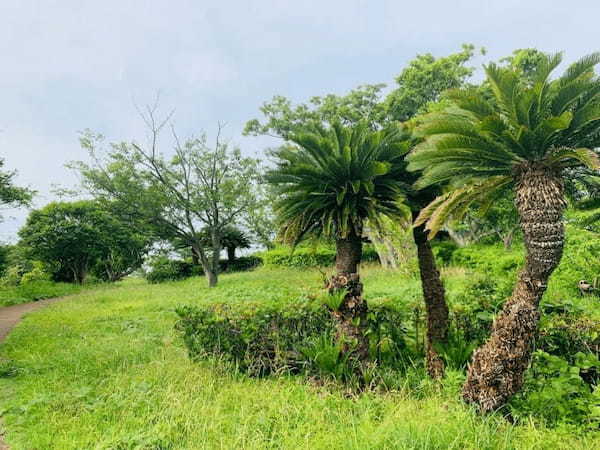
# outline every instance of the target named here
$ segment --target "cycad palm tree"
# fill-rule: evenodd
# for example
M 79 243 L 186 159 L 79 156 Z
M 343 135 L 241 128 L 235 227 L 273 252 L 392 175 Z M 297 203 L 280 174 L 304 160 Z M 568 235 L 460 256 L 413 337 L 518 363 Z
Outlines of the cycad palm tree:
M 533 76 L 526 77 L 513 69 L 490 64 L 485 68 L 491 96 L 474 88 L 454 91 L 450 96 L 456 106 L 425 118 L 419 130 L 425 140 L 409 156 L 411 170 L 424 170 L 417 187 L 449 182 L 451 189 L 422 211 L 416 223 L 425 223 L 433 235 L 450 217 L 459 217 L 472 202 L 492 201 L 512 187 L 526 247 L 526 260 L 512 295 L 495 321 L 490 339 L 474 353 L 463 392 L 466 401 L 475 403 L 485 412 L 503 405 L 522 386 L 523 374 L 529 363 L 540 314 L 538 307 L 549 278 L 561 259 L 564 241 L 563 214 L 566 205 L 565 186 L 577 174 L 580 167 L 596 170 L 600 169 L 600 162 L 594 150 L 600 143 L 600 79 L 594 73 L 594 66 L 600 62 L 600 53 L 595 53 L 571 65 L 561 77 L 552 80 L 549 75 L 561 62 L 561 55 L 546 55 L 537 62 Z
M 276 167 L 267 174 L 267 179 L 276 189 L 279 196 L 276 209 L 280 225 L 280 235 L 284 240 L 295 244 L 308 235 L 322 235 L 336 240 L 336 274 L 327 282 L 331 294 L 344 292 L 340 306 L 331 312 L 338 324 L 338 337 L 343 338 L 345 351 L 351 350 L 362 360 L 368 356 L 368 341 L 363 332 L 367 309 L 366 301 L 362 297 L 362 285 L 359 278 L 358 269 L 362 254 L 363 230 L 366 221 L 372 227 L 380 227 L 383 217 L 395 218 L 404 215 L 402 196 L 404 188 L 409 186 L 403 181 L 405 165 L 404 157 L 409 148 L 409 142 L 399 128 L 372 131 L 365 123 L 346 127 L 334 122 L 331 126 L 313 128 L 305 132 L 295 133 L 287 138 L 295 145 L 281 147 L 273 152 Z

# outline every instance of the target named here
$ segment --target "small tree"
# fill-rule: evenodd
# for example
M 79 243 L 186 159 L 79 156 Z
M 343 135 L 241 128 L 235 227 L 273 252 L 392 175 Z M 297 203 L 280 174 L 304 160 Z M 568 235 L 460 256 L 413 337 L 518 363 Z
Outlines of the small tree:
M 356 126 L 359 122 L 366 121 L 370 130 L 380 130 L 400 120 L 411 120 L 416 114 L 426 111 L 440 101 L 443 93 L 447 89 L 464 85 L 474 70 L 465 64 L 473 57 L 475 48 L 471 45 L 465 45 L 461 51 L 438 59 L 430 54 L 419 55 L 397 76 L 395 88 L 384 97 L 385 84 L 363 85 L 342 96 L 330 94 L 322 97 L 312 97 L 308 103 L 293 106 L 291 100 L 278 96 L 260 107 L 265 119 L 262 123 L 255 119 L 248 122 L 244 131 L 247 134 L 264 134 L 289 140 L 289 136 L 310 127 L 338 121 L 348 127 Z M 424 225 L 413 227 L 413 239 L 416 246 L 424 300 L 427 310 L 428 329 L 427 334 L 427 368 L 430 375 L 436 379 L 444 374 L 444 361 L 435 348 L 447 344 L 449 316 L 443 284 Z M 421 210 L 435 198 L 438 192 L 437 188 L 419 190 L 408 188 L 406 192 L 407 202 L 415 219 Z M 417 174 L 405 172 L 398 177 L 409 185 L 416 180 Z M 378 237 L 374 230 L 369 230 L 369 234 L 377 241 Z M 391 228 L 387 227 L 382 235 L 389 234 Z M 387 251 L 391 255 L 400 253 Z M 386 261 L 385 255 L 381 260 Z
M 308 235 L 322 235 L 334 239 L 336 244 L 336 274 L 328 282 L 329 294 L 341 301 L 330 311 L 338 324 L 338 337 L 344 344 L 345 351 L 352 351 L 361 361 L 368 357 L 368 339 L 364 332 L 367 310 L 367 303 L 362 297 L 362 290 L 358 270 L 362 253 L 363 233 L 366 222 L 372 227 L 380 228 L 384 217 L 396 218 L 405 214 L 402 205 L 404 155 L 408 151 L 407 140 L 398 128 L 391 128 L 381 131 L 371 131 L 365 123 L 347 127 L 335 123 L 329 127 L 318 127 L 304 133 L 290 134 L 287 138 L 296 145 L 281 147 L 273 152 L 276 168 L 267 173 L 267 180 L 274 185 L 279 195 L 276 210 L 280 225 L 280 235 L 284 240 L 295 244 Z
M 224 228 L 222 241 L 223 243 L 223 247 L 227 250 L 228 262 L 231 263 L 235 261 L 236 255 L 235 253 L 236 249 L 246 249 L 250 248 L 251 243 L 248 237 L 244 232 L 237 228 L 232 226 Z
M 93 271 L 102 278 L 108 281 L 116 281 L 141 266 L 142 258 L 148 245 L 143 236 L 139 234 L 127 223 L 119 221 L 96 203 L 91 201 L 80 201 L 71 203 L 65 202 L 50 203 L 43 208 L 32 212 L 23 228 L 18 232 L 21 239 L 20 244 L 25 247 L 29 256 L 44 263 L 50 270 L 57 281 L 72 281 L 82 284 L 89 273 Z
M 161 121 L 156 120 L 156 106 L 147 109 L 142 116 L 150 132 L 150 142 L 144 146 L 135 142 L 112 144 L 108 152 L 102 149 L 103 136 L 87 132 L 82 136 L 81 143 L 89 152 L 93 162 L 89 164 L 78 162 L 71 165 L 81 173 L 86 187 L 93 196 L 118 201 L 126 211 L 138 220 L 151 224 L 156 236 L 171 241 L 175 239 L 192 249 L 199 259 L 210 287 L 216 286 L 218 280 L 220 254 L 223 247 L 222 234 L 225 227 L 240 220 L 256 203 L 255 188 L 259 180 L 259 160 L 242 156 L 239 149 L 233 148 L 221 140 L 221 128 L 220 124 L 214 146 L 209 146 L 205 135 L 181 142 L 173 130 L 173 155 L 168 157 L 159 151 L 158 145 L 160 132 L 167 124 L 170 116 Z M 209 236 L 210 246 L 204 245 L 200 231 L 205 228 Z

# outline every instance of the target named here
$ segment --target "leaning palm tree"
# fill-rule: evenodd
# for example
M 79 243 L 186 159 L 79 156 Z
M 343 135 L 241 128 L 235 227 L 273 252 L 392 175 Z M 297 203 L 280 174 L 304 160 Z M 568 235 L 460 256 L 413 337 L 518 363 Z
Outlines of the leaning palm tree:
M 362 251 L 364 225 L 368 221 L 370 227 L 381 227 L 383 217 L 396 218 L 404 214 L 402 199 L 403 188 L 408 187 L 403 180 L 405 166 L 404 157 L 410 146 L 404 133 L 397 127 L 373 132 L 365 123 L 346 127 L 335 123 L 325 127 L 319 126 L 290 136 L 289 140 L 293 145 L 287 145 L 273 151 L 276 167 L 267 174 L 267 179 L 276 189 L 279 199 L 275 206 L 280 226 L 280 235 L 283 240 L 295 244 L 307 236 L 319 235 L 336 240 L 336 274 L 329 279 L 327 285 L 330 293 L 340 299 L 339 306 L 330 307 L 337 324 L 338 336 L 344 344 L 344 351 L 354 353 L 361 361 L 368 357 L 368 340 L 364 333 L 367 309 L 366 301 L 362 297 L 362 287 L 358 272 Z
M 600 145 L 600 78 L 594 74 L 594 66 L 600 62 L 600 52 L 586 57 L 571 65 L 561 77 L 552 80 L 549 75 L 561 62 L 561 55 L 546 55 L 537 62 L 532 76 L 527 76 L 513 69 L 490 64 L 485 69 L 491 93 L 474 88 L 453 91 L 450 96 L 455 105 L 441 112 L 427 116 L 418 130 L 425 140 L 409 156 L 409 170 L 424 170 L 417 187 L 448 183 L 450 189 L 424 209 L 417 220 L 417 224 L 424 223 L 433 236 L 448 219 L 459 217 L 474 202 L 481 204 L 507 194 L 507 189 L 513 189 L 526 249 L 526 260 L 512 295 L 495 321 L 489 340 L 474 353 L 463 392 L 466 401 L 477 404 L 482 411 L 491 411 L 503 405 L 522 385 L 524 372 L 529 363 L 540 314 L 538 306 L 551 274 L 561 259 L 564 241 L 563 214 L 566 205 L 565 187 L 579 172 L 581 166 L 595 171 L 600 168 L 599 158 L 593 149 Z

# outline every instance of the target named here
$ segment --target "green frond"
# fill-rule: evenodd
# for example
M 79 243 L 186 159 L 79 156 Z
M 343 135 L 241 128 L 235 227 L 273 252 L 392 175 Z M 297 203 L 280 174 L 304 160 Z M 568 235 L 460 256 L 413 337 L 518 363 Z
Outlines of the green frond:
M 493 106 L 484 98 L 480 94 L 475 88 L 467 88 L 465 89 L 454 89 L 447 92 L 446 97 L 463 110 L 467 111 L 472 114 L 477 118 L 481 119 L 490 115 L 493 113 Z
M 539 58 L 532 70 L 525 72 L 491 63 L 484 68 L 491 92 L 473 88 L 450 91 L 447 96 L 452 106 L 423 118 L 415 133 L 423 139 L 408 156 L 408 170 L 422 172 L 414 186 L 418 189 L 435 185 L 449 185 L 462 190 L 454 197 L 449 197 L 443 202 L 445 206 L 429 218 L 433 226 L 444 221 L 446 209 L 456 214 L 458 204 L 463 205 L 470 196 L 469 186 L 479 184 L 481 180 L 504 176 L 515 176 L 514 167 L 524 163 L 546 161 L 558 168 L 567 167 L 573 171 L 597 167 L 597 155 L 581 148 L 595 148 L 600 146 L 600 78 L 593 73 L 594 66 L 600 63 L 600 53 L 595 53 L 571 65 L 561 77 L 552 79 L 552 74 L 563 59 L 560 53 Z
M 545 57 L 541 58 L 538 66 L 535 71 L 534 83 L 547 83 L 552 72 L 559 66 L 563 59 L 563 55 L 561 51 L 553 54 L 546 54 Z
M 287 146 L 272 152 L 275 167 L 266 174 L 267 181 L 274 186 L 277 196 L 275 210 L 280 226 L 280 236 L 288 242 L 296 242 L 308 234 L 323 234 L 329 236 L 344 236 L 353 231 L 359 233 L 366 220 L 375 220 L 381 216 L 393 217 L 404 212 L 401 205 L 403 191 L 413 178 L 406 175 L 404 157 L 409 147 L 409 136 L 400 127 L 391 127 L 385 130 L 373 131 L 363 124 L 348 127 L 335 123 L 330 126 L 306 130 L 289 137 L 296 147 Z
M 584 148 L 571 149 L 569 148 L 564 148 L 558 150 L 547 159 L 548 163 L 553 166 L 564 167 L 569 167 L 578 165 L 582 165 L 592 170 L 600 170 L 600 158 L 597 153 L 590 149 Z
M 558 80 L 561 85 L 565 85 L 590 72 L 593 71 L 594 67 L 600 63 L 600 52 L 596 52 L 583 57 L 574 63 L 570 65 L 562 76 Z
M 415 222 L 416 225 L 426 223 L 426 229 L 429 230 L 429 239 L 432 239 L 448 221 L 453 220 L 460 219 L 464 214 L 470 205 L 476 202 L 482 201 L 491 196 L 511 183 L 512 179 L 508 176 L 495 176 L 487 179 L 478 181 L 440 196 L 424 209 Z

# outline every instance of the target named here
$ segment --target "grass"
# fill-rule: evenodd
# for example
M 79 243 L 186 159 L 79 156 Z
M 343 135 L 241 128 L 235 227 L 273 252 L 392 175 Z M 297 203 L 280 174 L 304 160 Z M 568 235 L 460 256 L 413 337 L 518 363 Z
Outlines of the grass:
M 80 293 L 28 316 L 10 335 L 0 350 L 5 361 L 0 369 L 0 395 L 6 439 L 13 449 L 181 449 L 284 448 L 338 449 L 394 448 L 427 449 L 598 448 L 600 441 L 598 434 L 574 435 L 563 429 L 548 429 L 538 425 L 513 426 L 499 416 L 479 417 L 459 401 L 460 374 L 452 372 L 443 387 L 435 386 L 419 374 L 407 375 L 404 389 L 384 394 L 368 393 L 349 399 L 341 390 L 313 386 L 299 377 L 252 379 L 228 372 L 213 362 L 191 363 L 173 327 L 176 305 L 220 301 L 240 302 L 266 298 L 284 300 L 319 292 L 322 276 L 318 271 L 262 268 L 252 272 L 223 275 L 217 288 L 207 290 L 203 278 L 151 286 L 140 280 L 130 280 L 115 288 L 102 287 Z M 418 294 L 419 282 L 373 267 L 364 271 L 366 297 L 412 302 Z M 463 271 L 448 272 L 449 290 L 466 276 Z
M 80 285 L 68 283 L 55 283 L 51 281 L 35 281 L 16 286 L 4 286 L 0 288 L 0 307 L 35 301 L 42 299 L 62 296 L 75 294 L 80 292 L 84 287 Z

